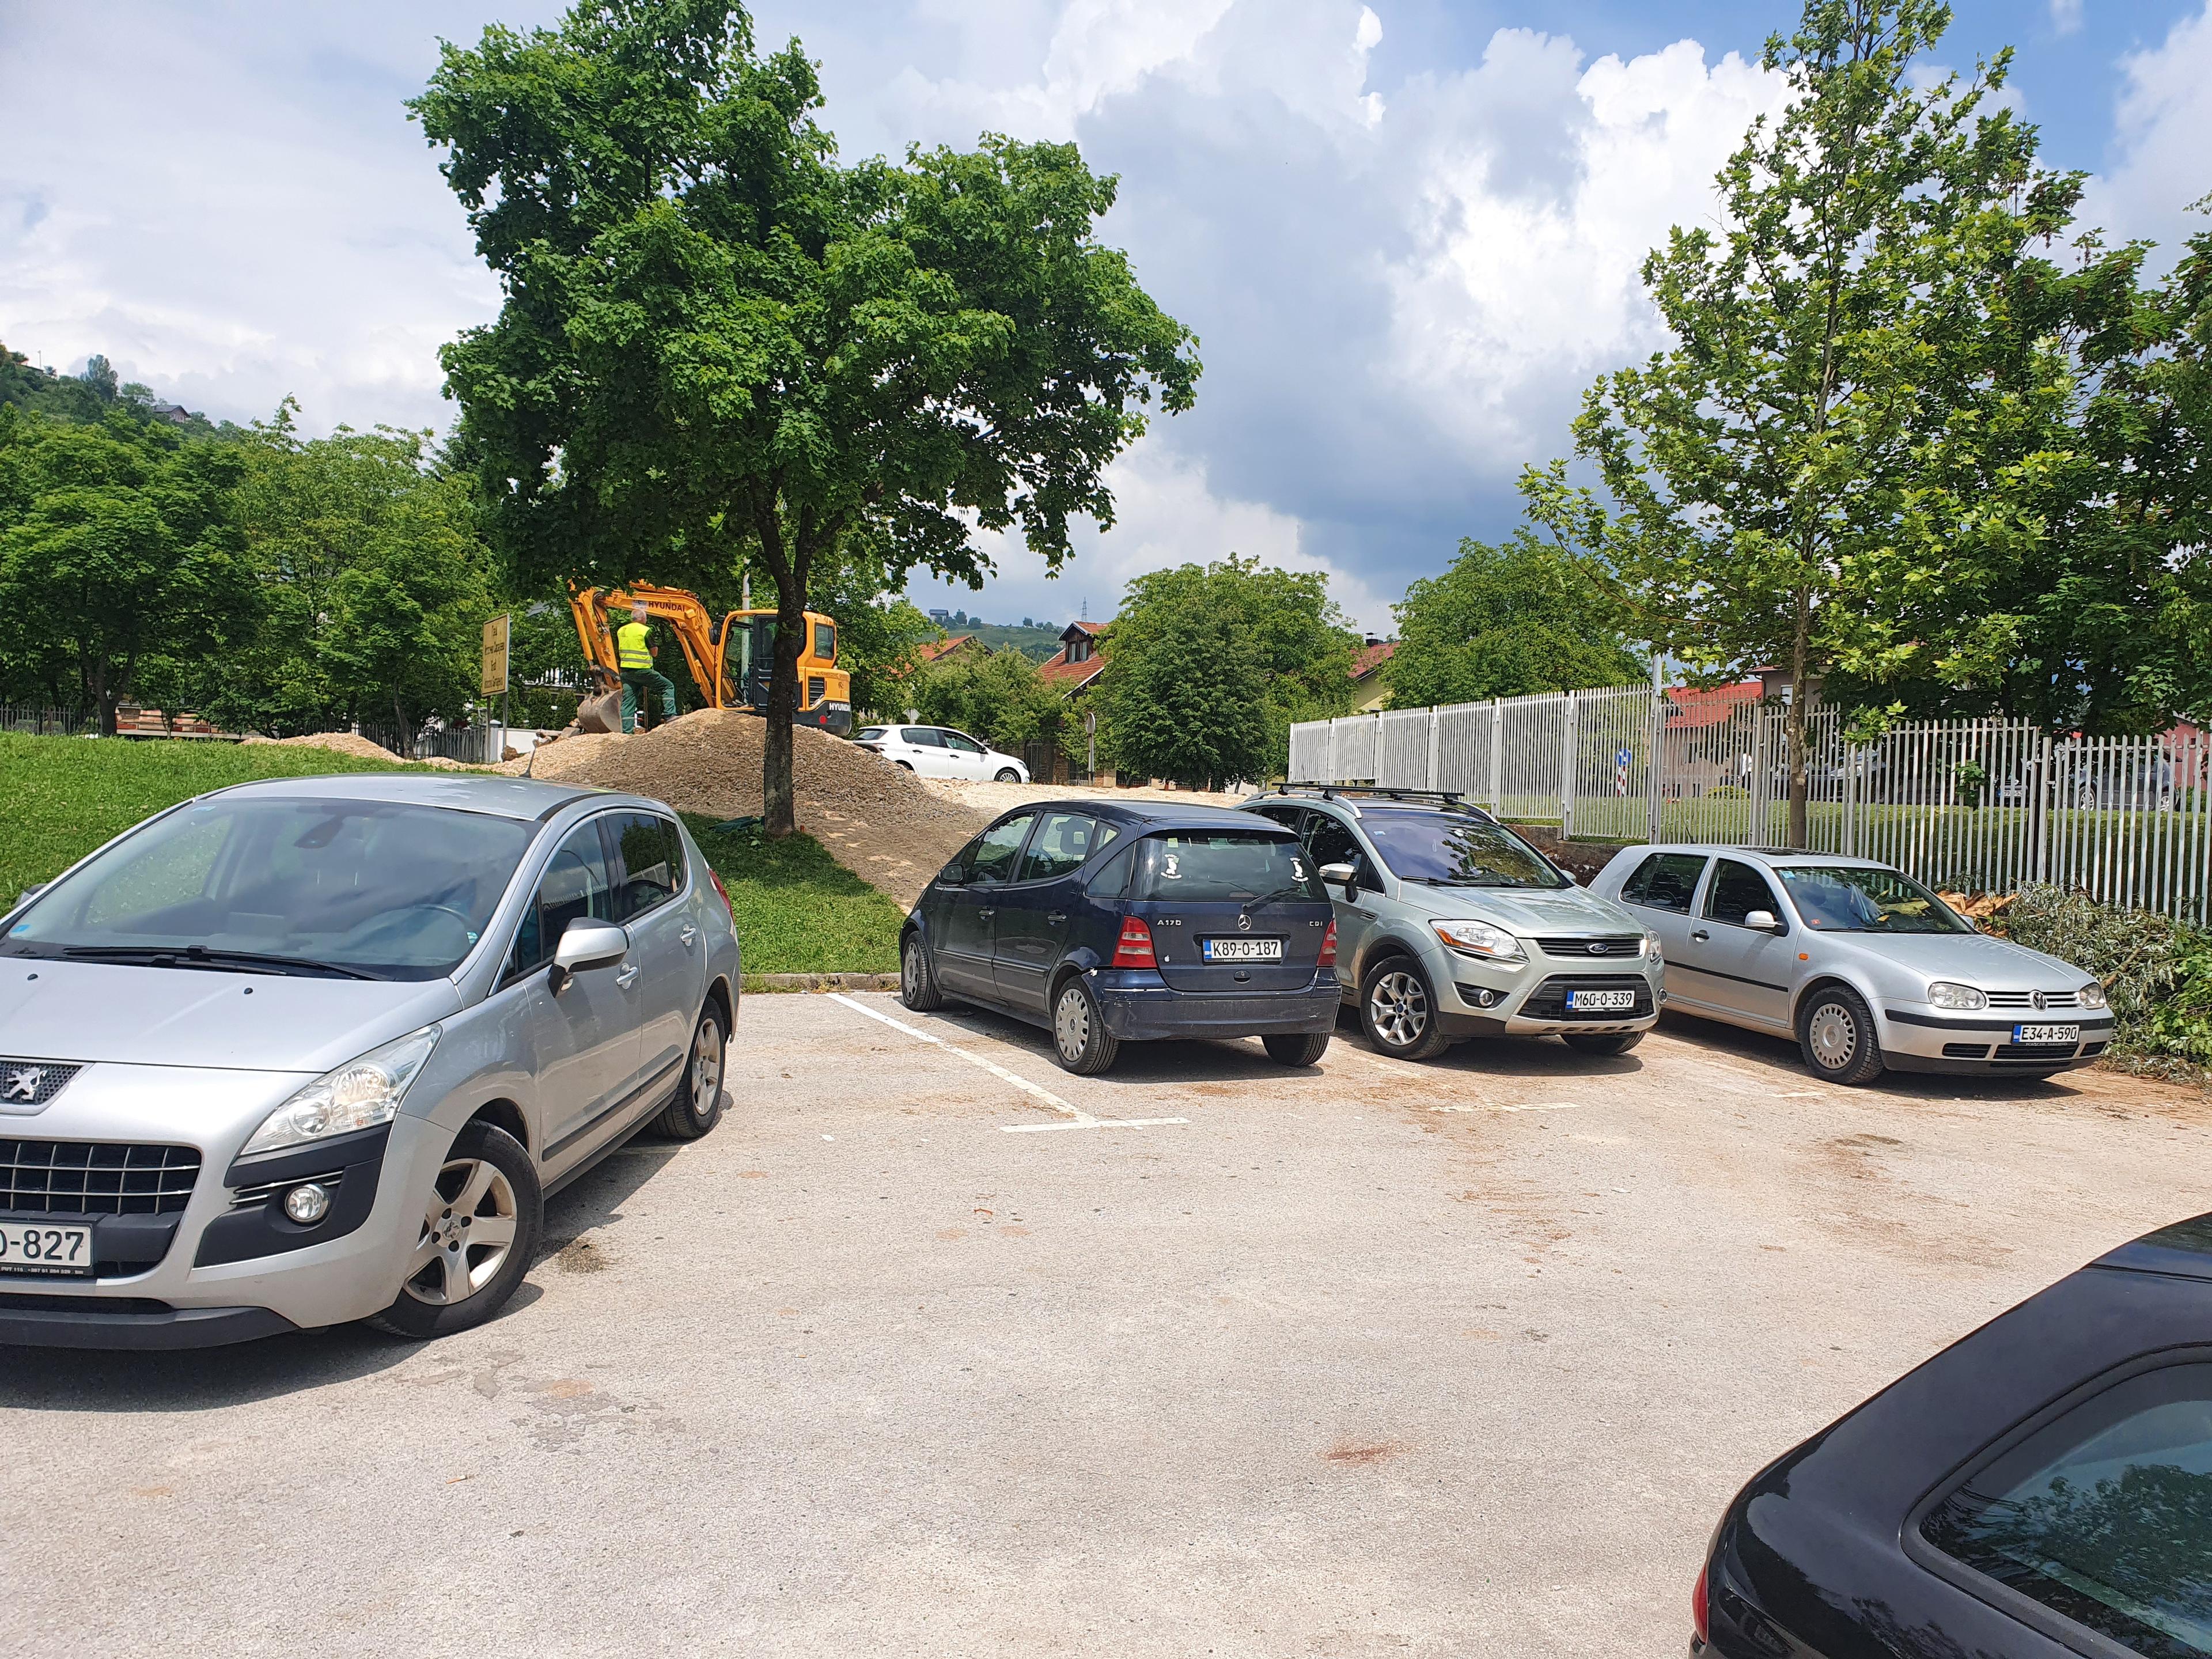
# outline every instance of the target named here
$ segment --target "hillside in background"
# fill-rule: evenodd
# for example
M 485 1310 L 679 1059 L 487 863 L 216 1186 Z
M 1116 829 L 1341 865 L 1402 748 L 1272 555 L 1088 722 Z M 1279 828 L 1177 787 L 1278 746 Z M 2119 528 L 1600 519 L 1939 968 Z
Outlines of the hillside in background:
M 1018 624 L 952 623 L 944 624 L 949 637 L 972 635 L 991 649 L 997 650 L 1011 646 L 1040 664 L 1055 654 L 1062 647 L 1059 635 L 1063 625 L 1024 627 Z

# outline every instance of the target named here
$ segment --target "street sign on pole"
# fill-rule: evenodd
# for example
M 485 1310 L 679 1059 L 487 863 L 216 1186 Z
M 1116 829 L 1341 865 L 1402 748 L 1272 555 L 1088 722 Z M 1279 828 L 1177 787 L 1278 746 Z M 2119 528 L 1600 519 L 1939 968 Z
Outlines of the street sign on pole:
M 503 614 L 486 623 L 483 629 L 481 694 L 487 697 L 502 696 L 508 690 L 508 671 L 510 616 Z

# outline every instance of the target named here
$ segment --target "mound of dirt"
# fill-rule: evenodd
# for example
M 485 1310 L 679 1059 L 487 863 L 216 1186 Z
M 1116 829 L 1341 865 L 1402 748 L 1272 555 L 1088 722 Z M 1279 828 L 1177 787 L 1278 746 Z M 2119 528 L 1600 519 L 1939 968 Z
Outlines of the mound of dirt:
M 911 904 L 928 881 L 989 819 L 958 801 L 943 799 L 887 760 L 823 732 L 800 727 L 794 729 L 794 810 L 799 826 L 815 837 L 839 860 L 902 906 Z M 678 809 L 726 818 L 761 813 L 763 720 L 732 710 L 700 710 L 638 735 L 583 734 L 568 736 L 496 768 L 500 772 L 626 791 L 659 799 Z
M 319 748 L 362 758 L 398 763 L 400 757 L 359 734 L 348 732 L 312 734 L 281 739 L 273 739 L 257 735 L 248 735 L 241 740 L 246 744 L 276 744 L 287 746 Z

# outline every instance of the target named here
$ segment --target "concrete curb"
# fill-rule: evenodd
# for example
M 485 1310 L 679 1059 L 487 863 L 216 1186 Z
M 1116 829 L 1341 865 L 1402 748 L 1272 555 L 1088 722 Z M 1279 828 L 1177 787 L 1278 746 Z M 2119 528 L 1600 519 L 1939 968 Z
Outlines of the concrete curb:
M 901 981 L 896 973 L 830 973 L 826 974 L 741 974 L 741 992 L 767 994 L 788 993 L 870 992 L 896 991 Z

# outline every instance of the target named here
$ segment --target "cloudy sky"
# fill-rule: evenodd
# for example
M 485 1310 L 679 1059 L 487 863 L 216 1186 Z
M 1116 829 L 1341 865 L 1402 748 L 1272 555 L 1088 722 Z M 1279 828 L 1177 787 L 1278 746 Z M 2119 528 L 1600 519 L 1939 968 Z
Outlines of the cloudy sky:
M 823 66 L 828 119 L 848 156 L 900 150 L 908 140 L 969 145 L 981 130 L 1079 141 L 1094 167 L 1121 175 L 1121 202 L 1105 227 L 1156 298 L 1200 336 L 1206 372 L 1194 413 L 1164 422 L 1115 470 L 1121 520 L 1050 583 L 1015 546 L 981 597 L 916 583 L 915 597 L 1002 620 L 1109 615 L 1131 574 L 1231 550 L 1325 570 L 1355 620 L 1382 629 L 1407 580 L 1442 568 L 1462 536 L 1507 532 L 1521 465 L 1564 452 L 1573 404 L 1595 374 L 1656 343 L 1634 268 L 1672 223 L 1711 220 L 1712 172 L 1775 91 L 1754 65 L 1762 39 L 1797 15 L 1782 0 L 763 0 L 754 14 L 764 44 L 797 34 Z M 69 369 L 98 350 L 167 398 L 242 422 L 296 394 L 309 424 L 447 426 L 434 349 L 498 304 L 431 155 L 400 107 L 434 64 L 437 37 L 471 40 L 487 21 L 550 21 L 544 0 L 296 5 L 282 1 L 0 0 L 0 342 Z M 2094 173 L 2093 219 L 2115 235 L 2177 239 L 2212 185 L 2212 0 L 1963 0 L 1938 62 L 1963 69 L 2009 43 L 2020 107 L 2045 131 L 2046 160 Z

